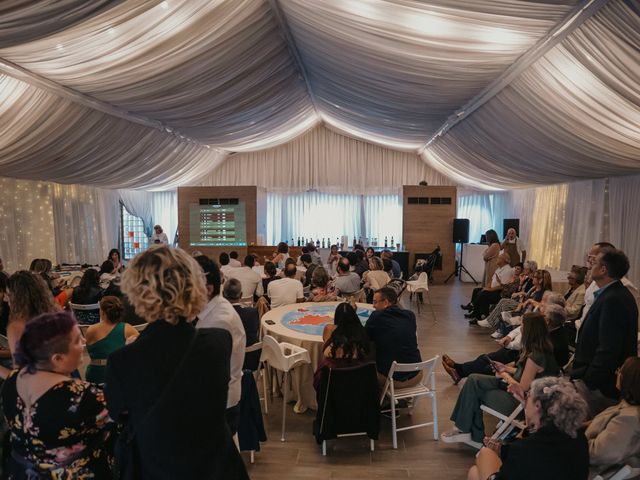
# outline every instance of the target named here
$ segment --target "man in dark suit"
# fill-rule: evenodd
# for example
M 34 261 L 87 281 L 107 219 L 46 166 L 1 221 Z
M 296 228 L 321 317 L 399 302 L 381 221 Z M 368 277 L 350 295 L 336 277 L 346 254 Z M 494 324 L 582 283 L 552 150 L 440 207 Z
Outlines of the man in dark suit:
M 304 267 L 306 268 L 305 279 L 303 283 L 305 287 L 310 286 L 312 281 L 313 272 L 318 265 L 313 263 L 311 255 L 307 253 L 301 255 L 300 259 Z
M 573 367 L 570 374 L 578 390 L 588 403 L 590 415 L 594 416 L 609 406 L 617 403 L 619 394 L 616 388 L 616 370 L 629 356 L 637 356 L 638 310 L 633 296 L 620 280 L 625 276 L 629 269 L 629 261 L 626 255 L 620 250 L 611 249 L 598 254 L 591 268 L 591 275 L 598 288 L 594 295 L 595 299 L 579 330 Z
M 240 281 L 234 278 L 231 278 L 225 282 L 223 290 L 223 295 L 231 304 L 238 314 L 242 322 L 245 331 L 247 347 L 256 343 L 259 341 L 259 331 L 260 325 L 258 312 L 256 308 L 244 306 L 239 303 L 242 297 L 242 285 Z M 248 369 L 254 371 L 258 369 L 261 350 L 246 353 L 244 359 L 243 370 Z
M 386 286 L 374 292 L 373 305 L 375 310 L 370 316 L 365 325 L 369 337 L 375 345 L 376 359 L 379 380 L 381 384 L 385 383 L 393 361 L 400 363 L 414 363 L 421 362 L 421 356 L 417 345 L 416 320 L 415 314 L 411 311 L 402 309 L 397 305 L 397 292 L 393 289 Z M 397 388 L 412 386 L 418 383 L 422 377 L 422 370 L 417 373 L 413 372 L 394 373 L 394 383 Z

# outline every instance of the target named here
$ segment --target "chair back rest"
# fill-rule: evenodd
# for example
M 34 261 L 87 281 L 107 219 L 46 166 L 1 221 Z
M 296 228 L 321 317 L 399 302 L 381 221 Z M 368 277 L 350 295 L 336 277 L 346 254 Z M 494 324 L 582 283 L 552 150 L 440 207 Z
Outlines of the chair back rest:
M 348 294 L 342 294 L 342 298 L 343 297 L 345 301 L 350 302 L 364 303 L 366 299 L 364 288 L 361 288 L 361 289 L 355 292 Z
M 417 280 L 417 284 L 422 285 L 423 283 L 425 287 L 428 287 L 428 274 L 425 272 L 421 272 Z
M 278 343 L 276 339 L 269 335 L 264 335 L 262 342 L 262 348 L 261 361 L 267 361 L 271 367 L 285 372 L 289 370 L 299 363 L 310 363 L 310 359 L 308 351 L 304 348 L 287 343 Z
M 253 300 L 253 296 L 249 296 L 247 297 L 243 297 L 241 298 L 239 303 L 244 306 L 253 307 L 254 303 Z
M 389 385 L 393 392 L 394 389 L 393 383 L 389 380 L 393 378 L 393 374 L 397 372 L 412 372 L 423 371 L 423 376 L 420 382 L 420 384 L 432 390 L 435 390 L 435 375 L 434 371 L 439 355 L 436 356 L 428 360 L 416 363 L 405 364 L 394 361 L 391 366 L 385 387 L 385 391 Z
M 79 324 L 84 325 L 89 325 L 98 323 L 100 320 L 100 307 L 99 303 L 86 305 L 80 304 L 75 304 L 70 302 L 69 305 L 73 312 Z
M 263 342 L 257 342 L 253 344 L 247 347 L 246 346 L 245 353 L 248 353 L 260 350 L 263 346 Z
M 351 367 L 338 368 L 322 367 L 320 385 L 317 392 L 318 408 L 314 428 L 314 433 L 318 441 L 334 438 L 341 434 L 360 433 L 367 433 L 370 438 L 377 439 L 379 430 L 380 412 L 380 406 L 378 402 L 379 390 L 375 363 L 372 362 Z
M 146 329 L 149 324 L 147 323 L 142 323 L 144 324 L 134 325 L 133 326 L 138 332 L 142 332 L 145 328 Z

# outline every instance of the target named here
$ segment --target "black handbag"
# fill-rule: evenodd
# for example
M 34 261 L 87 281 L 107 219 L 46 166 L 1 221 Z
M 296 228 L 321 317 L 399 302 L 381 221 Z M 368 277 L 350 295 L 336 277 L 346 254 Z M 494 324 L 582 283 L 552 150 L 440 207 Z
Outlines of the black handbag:
M 142 476 L 140 454 L 136 440 L 136 432 L 130 418 L 128 418 L 121 431 L 114 448 L 115 463 L 114 474 L 114 480 L 139 480 Z M 199 332 L 197 329 L 191 340 L 189 345 L 169 382 L 165 386 L 161 394 L 149 411 L 146 414 L 140 423 L 139 428 L 145 424 L 165 397 L 170 388 L 178 377 L 186 361 L 196 342 Z

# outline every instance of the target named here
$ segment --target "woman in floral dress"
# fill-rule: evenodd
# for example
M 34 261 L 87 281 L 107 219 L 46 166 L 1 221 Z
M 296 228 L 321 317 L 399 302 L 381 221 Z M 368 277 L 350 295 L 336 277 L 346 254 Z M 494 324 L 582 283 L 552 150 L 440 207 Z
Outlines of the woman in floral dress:
M 111 426 L 102 390 L 94 384 L 71 378 L 70 373 L 78 368 L 83 353 L 84 341 L 76 322 L 70 313 L 45 313 L 28 322 L 23 335 L 17 345 L 15 358 L 18 369 L 7 380 L 2 392 L 2 399 L 4 415 L 11 431 L 11 452 L 8 464 L 8 478 L 14 480 L 46 478 L 56 480 L 106 479 L 111 477 L 111 460 L 106 447 Z

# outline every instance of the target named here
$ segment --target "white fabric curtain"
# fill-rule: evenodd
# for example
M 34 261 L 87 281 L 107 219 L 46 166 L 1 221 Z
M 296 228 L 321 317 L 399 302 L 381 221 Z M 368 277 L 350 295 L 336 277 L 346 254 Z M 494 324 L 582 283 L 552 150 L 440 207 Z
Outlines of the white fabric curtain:
M 145 232 L 149 237 L 153 232 L 153 228 L 154 224 L 153 219 L 153 206 L 152 193 L 143 191 L 131 190 L 119 190 L 118 192 L 120 199 L 129 213 L 135 216 L 140 217 L 144 225 Z
M 373 195 L 369 196 L 328 194 L 315 192 L 284 194 L 274 192 L 267 195 L 267 242 L 274 245 L 281 241 L 297 243 L 298 237 L 318 239 L 329 239 L 330 243 L 336 244 L 343 235 L 347 235 L 350 243 L 354 238 L 378 238 L 379 244 L 384 245 L 384 237 L 387 236 L 390 243 L 392 235 L 396 243 L 402 243 L 402 205 L 400 195 Z
M 640 285 L 640 241 L 638 232 L 640 224 L 640 176 L 610 178 L 609 183 L 609 208 L 610 240 L 617 247 L 625 251 L 630 260 L 631 266 L 628 276 L 636 285 Z
M 167 192 L 153 192 L 151 197 L 152 201 L 152 211 L 153 225 L 157 224 L 161 225 L 169 240 L 171 245 L 174 241 L 178 226 L 178 222 L 177 213 L 178 209 L 177 204 L 177 194 L 174 190 Z
M 334 132 L 320 125 L 302 136 L 282 146 L 257 152 L 241 153 L 229 156 L 220 166 L 197 183 L 204 185 L 257 185 L 275 192 L 296 192 L 314 189 L 327 193 L 378 194 L 397 194 L 404 184 L 415 184 L 424 179 L 431 185 L 453 185 L 451 181 L 424 163 L 417 154 L 396 151 L 353 139 Z

